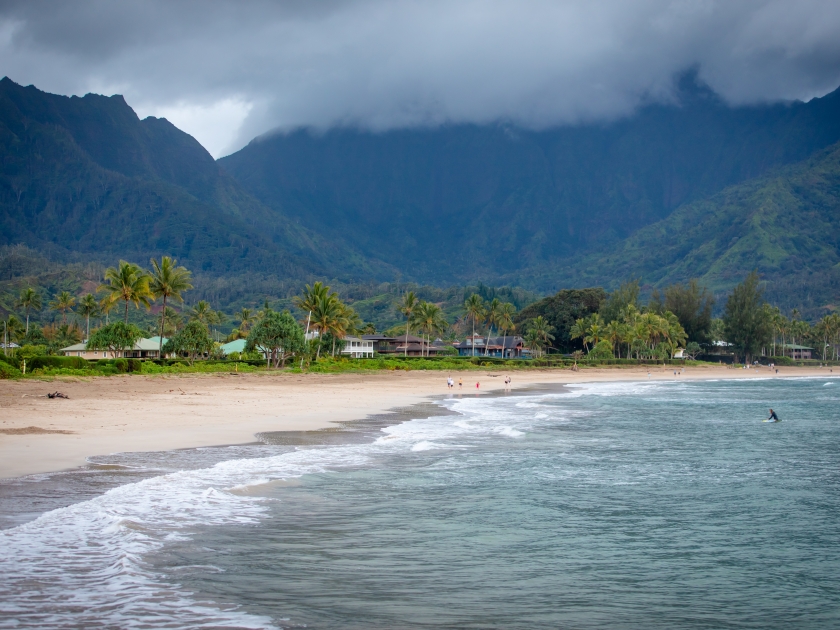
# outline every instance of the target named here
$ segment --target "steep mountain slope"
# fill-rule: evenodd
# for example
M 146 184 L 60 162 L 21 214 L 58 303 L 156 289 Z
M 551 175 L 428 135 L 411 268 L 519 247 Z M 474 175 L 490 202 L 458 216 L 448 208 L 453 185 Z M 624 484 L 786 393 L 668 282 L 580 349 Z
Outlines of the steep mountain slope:
M 65 97 L 48 94 L 4 78 L 0 83 L 0 207 L 3 219 L 0 244 L 24 243 L 55 254 L 78 253 L 102 260 L 116 256 L 143 259 L 164 253 L 173 255 L 196 268 L 214 274 L 253 272 L 304 276 L 335 274 L 337 269 L 367 277 L 376 273 L 350 252 L 330 246 L 277 211 L 266 208 L 223 172 L 198 142 L 163 119 L 148 118 L 141 121 L 120 96 Z
M 623 279 L 638 278 L 653 286 L 662 286 L 696 277 L 713 290 L 723 291 L 743 279 L 744 272 L 756 268 L 767 282 L 768 295 L 779 304 L 812 308 L 824 306 L 840 292 L 840 142 L 800 163 L 782 168 L 772 174 L 729 187 L 710 198 L 682 206 L 665 219 L 640 230 L 620 244 L 580 258 L 563 260 L 534 272 L 535 282 L 552 282 L 558 285 L 604 284 L 610 286 Z
M 617 243 L 640 228 L 666 218 L 675 208 L 780 166 L 801 160 L 840 139 L 840 91 L 810 102 L 731 108 L 688 75 L 682 81 L 677 105 L 649 105 L 630 118 L 607 125 L 588 125 L 533 132 L 502 125 L 476 126 L 466 125 L 373 133 L 345 128 L 319 134 L 305 130 L 259 138 L 219 163 L 251 193 L 276 210 L 288 213 L 336 242 L 354 243 L 365 255 L 395 265 L 418 279 L 446 282 L 464 278 L 494 279 L 500 275 L 527 281 L 528 268 L 571 252 L 584 253 L 607 243 Z

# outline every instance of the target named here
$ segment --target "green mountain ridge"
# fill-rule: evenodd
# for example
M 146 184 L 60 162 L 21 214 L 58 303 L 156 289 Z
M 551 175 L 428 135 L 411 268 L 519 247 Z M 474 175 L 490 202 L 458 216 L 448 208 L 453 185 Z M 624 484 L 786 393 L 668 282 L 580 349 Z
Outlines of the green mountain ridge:
M 679 207 L 668 218 L 640 230 L 618 245 L 575 259 L 567 259 L 534 271 L 560 283 L 576 286 L 594 284 L 613 286 L 622 279 L 638 278 L 653 288 L 697 278 L 713 291 L 723 292 L 741 280 L 745 270 L 757 269 L 766 283 L 767 294 L 775 303 L 809 309 L 829 307 L 840 287 L 840 142 L 800 163 L 782 168 L 771 174 L 729 187 L 709 198 Z
M 120 96 L 65 97 L 44 93 L 31 86 L 23 88 L 6 77 L 0 83 L 0 199 L 3 215 L 2 245 L 27 244 L 59 258 L 78 256 L 98 260 L 132 257 L 142 260 L 158 254 L 172 254 L 197 270 L 216 275 L 252 273 L 305 277 L 334 273 L 337 261 L 349 274 L 375 276 L 378 270 L 353 252 L 338 248 L 252 197 L 221 169 L 196 140 L 164 119 L 148 118 L 141 121 Z
M 352 244 L 368 257 L 399 268 L 416 280 L 440 283 L 505 280 L 543 290 L 560 288 L 550 273 L 533 279 L 533 270 L 572 253 L 580 257 L 607 244 L 615 246 L 641 228 L 664 219 L 678 207 L 802 159 L 840 140 L 840 91 L 812 101 L 730 108 L 690 73 L 680 79 L 677 104 L 648 104 L 630 117 L 609 123 L 531 131 L 504 125 L 453 125 L 430 129 L 405 129 L 377 133 L 354 129 L 334 129 L 321 133 L 304 129 L 261 137 L 218 162 L 249 192 L 269 206 L 292 217 L 336 243 Z
M 390 283 L 391 290 L 410 282 L 443 287 L 504 284 L 541 292 L 597 285 L 612 288 L 625 279 L 641 278 L 647 291 L 696 276 L 720 294 L 755 267 L 765 276 L 768 292 L 778 303 L 815 311 L 834 305 L 840 285 L 837 230 L 840 124 L 840 90 L 811 101 L 730 108 L 689 74 L 680 80 L 677 103 L 647 105 L 628 118 L 610 123 L 531 131 L 504 125 L 456 125 L 375 133 L 352 129 L 335 129 L 317 134 L 306 129 L 258 138 L 237 153 L 215 162 L 197 141 L 162 118 L 139 119 L 120 96 L 63 97 L 0 79 L 0 246 L 24 244 L 59 262 L 114 264 L 120 257 L 144 264 L 151 256 L 172 255 L 195 271 L 202 296 L 222 304 L 254 304 L 269 296 L 285 299 L 305 281 L 324 278 L 345 287 Z M 371 314 L 386 306 L 371 302 Z

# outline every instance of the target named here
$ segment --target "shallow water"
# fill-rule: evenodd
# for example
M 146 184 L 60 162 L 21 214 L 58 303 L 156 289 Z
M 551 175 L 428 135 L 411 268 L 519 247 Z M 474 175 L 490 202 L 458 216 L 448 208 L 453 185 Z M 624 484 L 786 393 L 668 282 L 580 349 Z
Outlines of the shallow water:
M 772 381 L 660 382 L 586 385 L 568 393 L 445 400 L 459 414 L 417 419 L 383 429 L 376 442 L 258 451 L 213 465 L 149 477 L 0 532 L 0 625 L 30 627 L 97 627 L 520 628 L 753 628 L 834 627 L 840 623 L 840 411 L 840 384 L 826 378 Z M 784 422 L 761 423 L 771 405 Z

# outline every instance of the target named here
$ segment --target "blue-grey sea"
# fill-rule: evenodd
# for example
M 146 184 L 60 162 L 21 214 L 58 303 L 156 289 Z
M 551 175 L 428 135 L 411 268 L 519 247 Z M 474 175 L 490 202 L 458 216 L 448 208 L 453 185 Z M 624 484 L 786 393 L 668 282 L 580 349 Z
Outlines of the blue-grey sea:
M 370 440 L 318 446 L 259 445 L 118 456 L 95 461 L 88 470 L 18 480 L 0 485 L 0 628 L 501 628 L 840 628 L 840 382 L 829 378 L 686 381 L 674 380 L 586 385 L 497 397 L 454 396 L 439 402 L 446 410 L 379 429 Z M 783 422 L 765 423 L 769 406 L 776 410 Z

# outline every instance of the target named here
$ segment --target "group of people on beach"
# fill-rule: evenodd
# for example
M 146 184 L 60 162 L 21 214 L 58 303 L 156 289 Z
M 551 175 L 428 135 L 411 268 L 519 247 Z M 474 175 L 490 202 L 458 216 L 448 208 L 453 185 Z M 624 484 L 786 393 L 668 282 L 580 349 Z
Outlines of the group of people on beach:
M 505 376 L 504 381 L 505 389 L 506 391 L 510 390 L 512 379 L 510 376 Z M 449 390 L 454 389 L 456 383 L 450 375 L 447 379 L 447 386 Z M 458 389 L 462 391 L 463 385 L 463 379 L 459 377 L 458 382 Z M 476 390 L 480 390 L 480 382 L 476 382 Z

